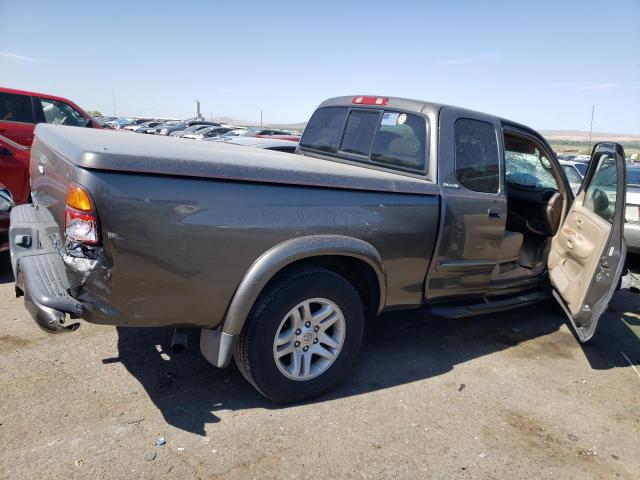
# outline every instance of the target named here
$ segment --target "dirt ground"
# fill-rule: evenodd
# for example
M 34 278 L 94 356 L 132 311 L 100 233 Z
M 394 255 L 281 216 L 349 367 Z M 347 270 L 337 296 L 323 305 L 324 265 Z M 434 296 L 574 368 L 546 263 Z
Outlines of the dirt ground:
M 114 328 L 85 324 L 74 334 L 53 336 L 40 332 L 14 293 L 7 255 L 0 255 L 0 479 L 140 478 L 169 479 L 317 478 L 534 479 L 640 479 L 640 377 L 629 364 L 640 370 L 640 295 L 627 290 L 618 292 L 594 339 L 582 347 L 572 335 L 559 308 L 550 302 L 506 313 L 461 320 L 438 320 L 416 312 L 388 314 L 370 322 L 361 356 L 353 373 L 337 391 L 305 405 L 282 407 L 263 399 L 246 383 L 234 366 L 222 371 L 208 365 L 199 353 L 197 331 L 189 339 L 192 348 L 178 356 L 170 352 L 170 330 Z M 154 445 L 159 436 L 165 439 L 166 445 Z

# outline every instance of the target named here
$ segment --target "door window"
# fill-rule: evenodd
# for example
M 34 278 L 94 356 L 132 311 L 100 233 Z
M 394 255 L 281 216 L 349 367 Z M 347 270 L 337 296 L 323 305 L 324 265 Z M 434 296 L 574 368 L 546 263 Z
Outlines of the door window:
M 496 134 L 494 126 L 489 123 L 481 121 L 461 118 L 455 122 L 455 159 L 456 177 L 463 186 L 470 190 L 487 193 L 497 193 L 499 188 L 499 158 Z
M 523 138 L 509 135 L 505 135 L 505 164 L 507 185 L 536 190 L 548 189 L 559 190 L 557 181 L 554 176 L 551 162 L 547 156 L 536 143 Z M 575 183 L 581 183 L 580 179 Z
M 0 121 L 18 122 L 25 123 L 35 123 L 32 108 L 31 97 L 24 95 L 5 93 L 0 93 Z
M 40 100 L 44 114 L 47 123 L 54 124 L 72 126 L 86 126 L 86 120 L 79 112 L 69 105 L 67 103 L 51 99 L 47 99 L 41 98 Z
M 616 160 L 614 156 L 608 155 L 603 155 L 599 158 L 597 168 L 587 188 L 584 201 L 584 206 L 598 215 L 609 223 L 613 223 L 616 203 L 617 187 L 617 175 Z

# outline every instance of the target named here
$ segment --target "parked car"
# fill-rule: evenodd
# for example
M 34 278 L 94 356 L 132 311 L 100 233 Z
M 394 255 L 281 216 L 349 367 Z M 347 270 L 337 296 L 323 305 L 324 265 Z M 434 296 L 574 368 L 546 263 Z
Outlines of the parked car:
M 224 135 L 222 139 L 226 140 L 233 137 L 240 136 L 252 137 L 261 136 L 286 135 L 285 131 L 267 128 L 244 128 L 242 129 L 237 129 L 229 132 Z
M 529 305 L 546 298 L 549 288 L 563 307 L 581 341 L 589 340 L 618 283 L 626 254 L 623 238 L 625 183 L 624 150 L 614 143 L 597 144 L 581 193 L 574 199 L 564 171 L 544 138 L 530 128 L 494 116 L 454 107 L 398 98 L 357 96 L 332 98 L 322 103 L 309 121 L 295 155 L 219 143 L 181 142 L 156 137 L 38 125 L 31 155 L 33 205 L 17 206 L 11 213 L 10 245 L 17 290 L 38 325 L 51 333 L 71 332 L 80 326 L 66 316 L 109 325 L 199 328 L 201 354 L 215 366 L 226 367 L 233 356 L 241 372 L 264 396 L 279 402 L 301 401 L 326 391 L 341 381 L 355 361 L 362 341 L 366 319 L 387 310 L 423 308 L 440 317 L 456 318 Z M 606 193 L 613 179 L 616 191 Z
M 212 126 L 189 133 L 182 135 L 183 138 L 193 139 L 200 140 L 212 138 L 218 138 L 222 135 L 230 131 L 234 130 L 234 127 Z
M 625 217 L 626 221 L 624 230 L 624 234 L 627 245 L 629 251 L 636 254 L 640 254 L 640 165 L 627 165 L 627 185 L 626 204 Z
M 150 120 L 152 121 L 148 121 L 137 123 L 133 122 L 135 123 L 123 127 L 123 129 L 132 131 L 133 132 L 138 132 L 142 129 L 147 128 L 152 128 L 156 127 L 164 122 L 156 120 Z
M 578 191 L 585 173 L 586 173 L 586 165 L 582 163 L 578 162 L 564 161 L 560 159 L 560 163 L 569 181 L 572 190 L 575 196 Z M 580 165 L 580 168 L 576 166 L 576 164 Z
M 299 142 L 301 137 L 300 135 L 294 135 L 286 134 L 282 135 L 278 134 L 276 135 L 268 135 L 270 136 L 262 135 L 258 135 L 255 137 L 259 138 L 272 139 L 280 140 L 284 140 L 296 142 Z
M 36 124 L 43 123 L 85 127 L 101 128 L 100 124 L 74 103 L 67 99 L 51 95 L 0 87 L 0 135 L 8 138 L 13 141 L 26 146 L 30 146 L 33 140 L 33 132 Z
M 213 125 L 205 124 L 196 124 L 181 130 L 177 130 L 170 133 L 169 136 L 181 137 L 187 134 L 193 133 L 203 129 L 211 128 L 212 126 Z
M 232 145 L 238 145 L 277 151 L 288 153 L 295 153 L 298 146 L 298 141 L 284 140 L 271 138 L 249 137 L 236 137 L 224 143 Z M 210 141 L 208 138 L 204 140 Z
M 171 126 L 166 125 L 166 124 L 156 129 L 156 134 L 166 136 L 175 131 L 183 130 L 194 125 L 200 125 L 219 126 L 219 123 L 205 121 L 203 120 L 186 120 L 188 121 L 183 121 Z
M 145 129 L 144 128 L 143 133 L 154 134 L 158 134 L 161 129 L 166 128 L 170 128 L 180 123 L 182 123 L 178 120 L 168 120 L 153 128 Z

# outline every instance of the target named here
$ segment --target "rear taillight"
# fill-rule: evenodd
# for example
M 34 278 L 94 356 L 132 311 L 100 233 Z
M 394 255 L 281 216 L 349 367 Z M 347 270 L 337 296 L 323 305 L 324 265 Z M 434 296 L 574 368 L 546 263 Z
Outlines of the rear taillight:
M 627 204 L 625 211 L 625 218 L 627 222 L 631 222 L 636 223 L 640 222 L 640 206 L 633 204 Z
M 67 194 L 64 216 L 65 232 L 65 238 L 88 245 L 95 245 L 99 243 L 99 236 L 98 223 L 94 206 L 90 196 L 86 189 L 76 184 L 70 184 Z
M 352 102 L 353 104 L 372 105 L 388 105 L 388 98 L 384 97 L 363 96 L 353 97 Z

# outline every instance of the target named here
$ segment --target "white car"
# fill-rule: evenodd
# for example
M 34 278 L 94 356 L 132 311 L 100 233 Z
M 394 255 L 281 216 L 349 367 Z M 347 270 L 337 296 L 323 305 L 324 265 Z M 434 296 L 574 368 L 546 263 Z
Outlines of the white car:
M 582 182 L 583 177 L 586 173 L 587 168 L 587 164 L 582 162 L 572 161 L 559 160 L 560 163 L 569 181 L 572 190 L 575 195 L 578 191 Z

